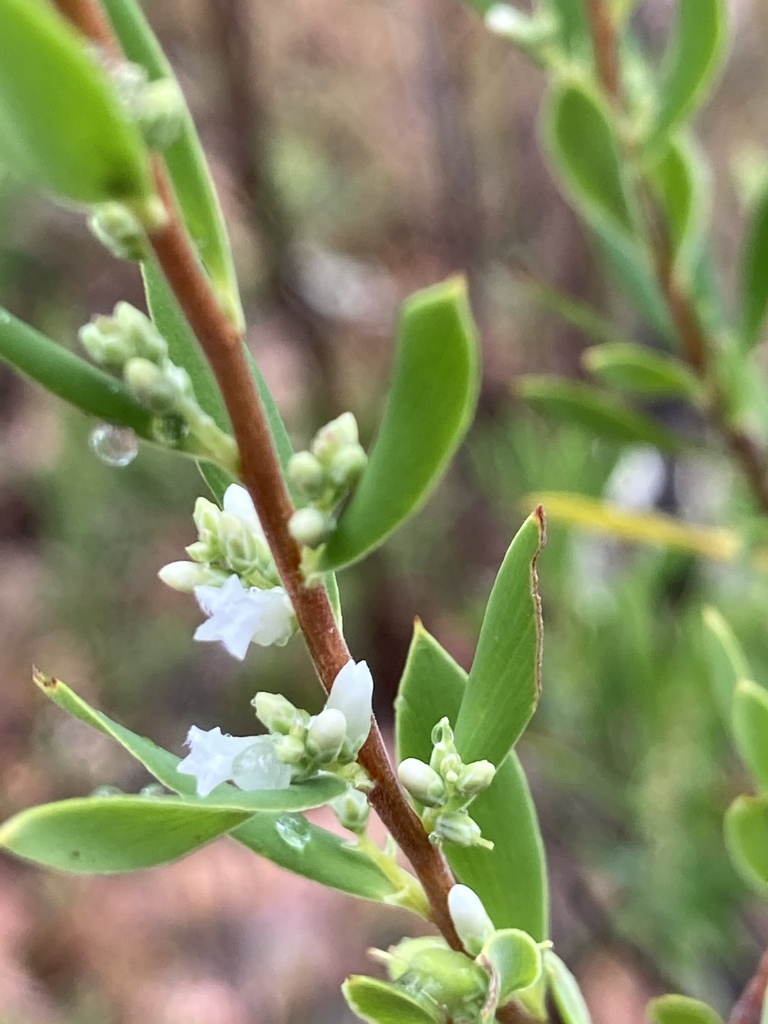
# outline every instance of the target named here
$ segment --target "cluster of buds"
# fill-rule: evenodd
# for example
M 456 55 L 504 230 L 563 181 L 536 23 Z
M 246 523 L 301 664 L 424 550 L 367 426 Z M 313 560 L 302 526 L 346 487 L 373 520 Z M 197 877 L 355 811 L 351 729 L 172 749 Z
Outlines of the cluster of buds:
M 288 465 L 288 478 L 293 489 L 307 504 L 295 512 L 290 521 L 289 528 L 292 535 L 299 543 L 313 550 L 328 540 L 336 525 L 335 511 L 358 481 L 367 463 L 367 456 L 359 442 L 357 423 L 353 414 L 346 412 L 320 429 L 314 438 L 308 451 L 302 451 L 293 455 Z
M 434 728 L 432 734 L 433 750 L 429 764 L 415 758 L 407 758 L 399 765 L 398 774 L 401 783 L 410 795 L 423 807 L 422 820 L 432 842 L 437 846 L 447 842 L 463 847 L 481 846 L 492 849 L 493 844 L 483 838 L 479 827 L 469 814 L 468 808 L 472 801 L 492 784 L 496 769 L 487 759 L 464 764 L 456 748 L 453 731 L 447 718 L 443 718 Z
M 147 146 L 154 150 L 164 150 L 176 141 L 182 129 L 186 112 L 184 99 L 178 84 L 171 78 L 160 78 L 150 81 L 144 66 L 124 61 L 117 64 L 108 65 L 108 70 L 116 92 L 127 115 L 139 128 Z
M 95 362 L 121 375 L 133 397 L 155 416 L 155 440 L 172 448 L 184 444 L 185 449 L 210 458 L 229 468 L 234 468 L 237 461 L 237 450 L 233 439 L 219 428 L 211 417 L 197 403 L 188 373 L 170 360 L 166 341 L 146 315 L 128 303 L 118 302 L 112 316 L 97 316 L 79 330 L 79 338 L 83 347 Z
M 373 682 L 367 663 L 349 661 L 338 674 L 324 708 L 317 716 L 311 716 L 302 709 L 297 708 L 282 694 L 259 692 L 252 702 L 257 716 L 268 729 L 274 740 L 277 758 L 290 766 L 295 780 L 310 778 L 320 770 L 338 772 L 353 764 L 371 728 Z M 359 770 L 355 767 L 350 776 L 357 785 L 365 784 Z M 346 810 L 350 817 L 360 819 L 360 807 L 349 806 Z

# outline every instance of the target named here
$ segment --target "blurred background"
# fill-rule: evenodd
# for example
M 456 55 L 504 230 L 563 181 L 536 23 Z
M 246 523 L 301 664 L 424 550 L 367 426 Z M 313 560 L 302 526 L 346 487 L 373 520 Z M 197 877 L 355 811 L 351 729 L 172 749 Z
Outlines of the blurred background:
M 248 338 L 300 447 L 326 419 L 351 408 L 370 441 L 384 400 L 397 309 L 408 293 L 461 269 L 469 277 L 486 360 L 478 419 L 447 480 L 422 514 L 378 554 L 341 578 L 351 649 L 373 666 L 381 721 L 386 729 L 415 614 L 467 668 L 495 571 L 536 490 L 575 491 L 637 509 L 661 509 L 702 525 L 722 525 L 751 512 L 741 481 L 713 443 L 686 457 L 663 458 L 652 449 L 622 448 L 532 415 L 513 395 L 514 380 L 525 371 L 579 375 L 579 356 L 590 339 L 559 315 L 565 299 L 586 303 L 637 339 L 657 343 L 613 288 L 582 229 L 554 188 L 540 155 L 536 123 L 544 77 L 455 0 L 178 0 L 146 8 L 178 74 L 207 149 L 232 235 L 250 325 Z M 727 1011 L 768 943 L 768 913 L 737 878 L 723 848 L 721 815 L 745 782 L 717 713 L 701 651 L 701 607 L 714 603 L 732 624 L 760 682 L 768 679 L 768 579 L 746 563 L 718 564 L 578 533 L 553 522 L 540 567 L 545 619 L 544 698 L 521 745 L 548 844 L 555 945 L 582 982 L 597 1024 L 640 1022 L 647 998 L 669 989 L 699 995 Z M 162 587 L 155 573 L 194 539 L 190 509 L 204 488 L 193 464 L 148 451 L 120 470 L 101 463 L 88 449 L 89 423 L 0 367 L 0 808 L 3 814 L 108 784 L 135 791 L 148 780 L 118 749 L 46 705 L 31 683 L 31 664 L 60 677 L 116 718 L 179 753 L 189 725 L 251 733 L 253 692 L 281 687 L 307 707 L 321 702 L 300 642 L 277 652 L 255 648 L 243 666 L 190 638 L 199 617 L 193 600 Z M 224 840 L 169 868 L 111 879 L 69 879 L 0 857 L 0 1024 L 340 1024 L 351 1020 L 337 990 L 346 973 L 368 969 L 364 949 L 389 944 L 414 927 L 409 917 L 314 887 Z M 0 296 L 8 309 L 69 346 L 83 321 L 123 299 L 142 305 L 138 273 L 106 255 L 75 215 L 6 180 L 0 184 Z M 713 238 L 726 297 L 743 228 L 735 170 L 768 146 L 768 10 L 763 0 L 731 0 L 735 54 L 698 128 L 714 167 Z M 658 52 L 669 34 L 670 0 L 645 0 L 638 9 L 636 31 Z M 669 405 L 656 412 L 674 422 L 680 411 Z

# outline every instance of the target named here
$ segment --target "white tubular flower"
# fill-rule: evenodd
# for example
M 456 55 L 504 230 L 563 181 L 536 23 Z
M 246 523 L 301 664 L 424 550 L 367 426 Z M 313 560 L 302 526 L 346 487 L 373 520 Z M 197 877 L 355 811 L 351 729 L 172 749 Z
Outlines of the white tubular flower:
M 346 734 L 351 754 L 356 755 L 368 736 L 371 727 L 373 682 L 370 671 L 365 661 L 357 663 L 351 660 L 336 675 L 331 692 L 325 705 L 326 709 L 335 709 L 342 712 L 346 720 Z
M 235 737 L 223 734 L 218 727 L 208 731 L 192 726 L 185 741 L 191 752 L 177 765 L 180 773 L 196 777 L 198 796 L 206 797 L 220 784 L 230 780 L 235 781 L 243 791 L 287 788 L 291 780 L 291 768 L 277 759 L 270 736 L 250 737 Z
M 492 935 L 495 929 L 480 899 L 474 891 L 465 885 L 457 884 L 452 887 L 448 895 L 448 905 L 449 913 L 458 934 L 467 952 L 474 956 L 478 955 L 487 939 Z
M 264 538 L 263 529 L 250 496 L 245 488 L 237 484 L 231 484 L 227 489 L 223 498 L 223 511 L 239 518 L 246 522 L 253 531 L 258 533 L 260 537 Z
M 292 606 L 283 588 L 275 587 L 268 590 L 246 589 L 236 575 L 232 575 L 222 587 L 206 586 L 195 586 L 195 595 L 201 608 L 210 618 L 195 631 L 194 639 L 205 642 L 220 642 L 234 658 L 243 660 L 251 641 L 262 646 L 285 645 L 294 633 L 295 623 Z

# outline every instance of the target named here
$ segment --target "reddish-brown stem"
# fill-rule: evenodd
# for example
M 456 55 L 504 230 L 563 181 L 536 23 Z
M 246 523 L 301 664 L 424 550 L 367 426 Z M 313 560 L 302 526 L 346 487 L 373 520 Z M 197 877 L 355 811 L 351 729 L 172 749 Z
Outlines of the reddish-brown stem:
M 614 103 L 620 99 L 620 86 L 618 52 L 618 43 L 612 14 L 604 0 L 585 0 L 587 17 L 589 22 L 595 60 L 599 78 L 605 92 Z
M 728 1024 L 759 1024 L 762 1013 L 762 1008 L 768 986 L 768 950 L 762 958 L 754 975 L 748 983 L 741 996 L 735 1005 L 730 1015 Z
M 301 552 L 287 529 L 293 510 L 272 441 L 266 417 L 247 363 L 241 336 L 222 311 L 181 220 L 162 160 L 155 159 L 153 169 L 157 189 L 166 207 L 169 221 L 149 238 L 168 281 L 210 365 L 225 402 L 240 455 L 241 478 L 253 500 L 286 590 L 290 597 L 318 676 L 328 692 L 337 674 L 350 659 L 350 653 L 336 623 L 325 589 L 306 585 L 300 566 Z M 454 881 L 441 852 L 430 843 L 422 824 L 408 803 L 394 772 L 375 721 L 359 759 L 375 783 L 370 802 L 413 866 L 429 900 L 432 920 L 453 948 L 462 949 L 447 908 L 447 895 Z M 120 54 L 120 47 L 96 0 L 55 0 L 60 9 L 82 33 L 111 52 Z

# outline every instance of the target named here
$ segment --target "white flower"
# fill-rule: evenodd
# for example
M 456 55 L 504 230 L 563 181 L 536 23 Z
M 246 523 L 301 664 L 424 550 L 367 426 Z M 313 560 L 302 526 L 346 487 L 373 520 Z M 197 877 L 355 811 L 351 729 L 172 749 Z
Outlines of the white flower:
M 282 586 L 264 590 L 244 587 L 237 575 L 232 575 L 222 587 L 200 586 L 195 588 L 195 595 L 201 608 L 210 618 L 195 631 L 194 638 L 199 641 L 212 642 L 218 641 L 236 658 L 243 660 L 251 641 L 263 646 L 275 645 L 284 646 L 294 633 L 294 615 L 290 601 Z
M 476 956 L 495 929 L 480 899 L 474 891 L 465 885 L 457 884 L 452 887 L 448 895 L 448 905 L 449 913 L 458 934 L 467 951 L 472 955 Z
M 287 788 L 291 780 L 291 769 L 277 758 L 271 736 L 247 737 L 235 737 L 223 734 L 218 727 L 208 731 L 192 726 L 185 741 L 191 752 L 178 765 L 178 772 L 196 777 L 198 795 L 205 798 L 221 783 L 232 780 L 244 791 Z
M 356 754 L 365 741 L 371 729 L 373 681 L 370 671 L 365 661 L 357 663 L 351 660 L 337 673 L 325 709 L 334 709 L 343 713 L 346 721 L 346 735 L 352 753 Z
M 249 493 L 245 488 L 237 484 L 231 484 L 227 489 L 223 498 L 223 511 L 239 518 L 246 522 L 263 540 L 264 534 L 261 524 Z

